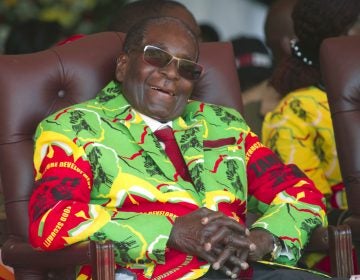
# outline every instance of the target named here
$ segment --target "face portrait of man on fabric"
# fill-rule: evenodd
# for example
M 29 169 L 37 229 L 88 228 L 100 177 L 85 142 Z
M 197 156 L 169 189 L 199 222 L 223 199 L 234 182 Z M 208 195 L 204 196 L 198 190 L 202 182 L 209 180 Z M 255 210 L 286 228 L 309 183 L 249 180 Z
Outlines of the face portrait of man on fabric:
M 226 279 L 248 277 L 255 279 L 279 279 L 279 271 L 291 279 L 321 279 L 327 276 L 300 270 L 293 270 L 313 230 L 319 226 L 327 226 L 324 198 L 311 181 L 294 165 L 284 165 L 271 150 L 261 144 L 257 136 L 251 131 L 239 112 L 230 108 L 189 100 L 195 84 L 205 70 L 198 62 L 199 52 L 198 38 L 181 20 L 170 17 L 157 17 L 141 21 L 132 26 L 126 36 L 122 53 L 118 56 L 115 79 L 105 86 L 94 99 L 71 106 L 44 119 L 38 126 L 35 136 L 34 164 L 36 187 L 29 203 L 30 220 L 29 237 L 33 247 L 43 250 L 56 250 L 84 240 L 113 240 L 118 276 L 126 275 L 127 279 Z M 77 279 L 91 279 L 91 268 L 85 265 L 77 269 Z M 245 224 L 247 211 L 257 213 L 260 217 L 248 228 Z M 156 135 L 165 129 L 169 132 L 164 140 Z M 177 145 L 167 155 L 171 141 Z

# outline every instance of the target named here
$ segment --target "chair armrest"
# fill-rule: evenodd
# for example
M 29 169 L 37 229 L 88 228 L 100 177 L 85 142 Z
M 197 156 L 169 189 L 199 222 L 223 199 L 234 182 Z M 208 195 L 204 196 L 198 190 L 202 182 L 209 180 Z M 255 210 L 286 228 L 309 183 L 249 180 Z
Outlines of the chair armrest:
M 108 280 L 115 279 L 115 266 L 114 247 L 113 243 L 109 240 L 101 242 L 90 241 L 91 255 L 93 271 L 92 272 L 94 280 Z
M 93 279 L 102 280 L 107 280 L 114 279 L 115 271 L 114 249 L 111 241 L 100 242 L 98 241 L 88 241 L 75 244 L 60 250 L 52 251 L 45 251 L 35 250 L 31 245 L 16 237 L 10 236 L 8 240 L 2 246 L 1 252 L 3 263 L 15 269 L 19 268 L 23 270 L 28 268 L 32 270 L 46 271 L 57 270 L 68 267 L 73 267 L 77 265 L 91 264 L 93 269 Z
M 356 213 L 353 213 L 348 216 L 344 221 L 343 223 L 349 225 L 351 229 L 353 244 L 355 248 L 357 264 L 357 267 L 360 268 L 360 215 L 358 210 Z
M 306 252 L 326 253 L 329 255 L 331 264 L 331 275 L 335 277 L 345 277 L 349 278 L 354 272 L 353 259 L 353 253 L 352 236 L 350 227 L 346 224 L 342 224 L 336 226 L 320 227 L 316 228 L 312 234 L 309 242 L 305 249 Z
M 353 255 L 352 235 L 350 227 L 346 224 L 335 226 L 328 226 L 329 246 L 329 252 L 331 264 L 332 274 L 333 276 L 350 278 L 349 277 L 354 274 Z
M 360 214 L 356 214 L 352 213 L 347 217 L 345 218 L 343 223 L 347 224 L 350 226 L 352 234 L 353 241 L 360 242 Z
M 89 242 L 78 243 L 61 250 L 51 251 L 42 251 L 34 249 L 30 244 L 16 237 L 10 236 L 3 245 L 1 250 L 3 262 L 7 265 L 15 268 L 28 266 L 34 269 L 45 269 L 43 268 L 55 269 L 67 266 L 72 266 L 78 264 L 83 264 L 90 263 L 90 253 Z

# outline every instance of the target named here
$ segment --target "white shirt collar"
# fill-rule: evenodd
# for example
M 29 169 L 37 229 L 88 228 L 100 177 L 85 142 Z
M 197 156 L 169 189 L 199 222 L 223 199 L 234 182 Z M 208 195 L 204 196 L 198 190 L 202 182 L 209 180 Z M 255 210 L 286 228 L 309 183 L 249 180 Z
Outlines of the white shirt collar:
M 162 123 L 150 117 L 136 111 L 136 113 L 137 113 L 143 118 L 144 122 L 148 125 L 152 132 L 157 131 L 155 130 L 161 129 L 166 126 L 168 126 L 172 127 L 172 121 L 166 122 L 167 123 Z

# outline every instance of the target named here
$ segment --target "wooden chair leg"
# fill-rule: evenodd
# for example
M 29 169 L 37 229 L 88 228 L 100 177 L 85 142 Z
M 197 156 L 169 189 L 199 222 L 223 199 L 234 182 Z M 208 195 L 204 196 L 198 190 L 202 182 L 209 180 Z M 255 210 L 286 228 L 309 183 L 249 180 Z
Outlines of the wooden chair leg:
M 343 225 L 331 226 L 328 227 L 329 245 L 329 251 L 331 263 L 331 272 L 332 276 L 337 277 L 345 277 L 349 278 L 354 273 L 353 258 L 352 250 L 353 252 L 351 229 L 347 224 L 341 224 Z
M 110 241 L 98 242 L 100 241 L 91 241 L 91 252 L 93 275 L 94 280 L 115 280 L 115 266 L 114 249 L 114 244 Z

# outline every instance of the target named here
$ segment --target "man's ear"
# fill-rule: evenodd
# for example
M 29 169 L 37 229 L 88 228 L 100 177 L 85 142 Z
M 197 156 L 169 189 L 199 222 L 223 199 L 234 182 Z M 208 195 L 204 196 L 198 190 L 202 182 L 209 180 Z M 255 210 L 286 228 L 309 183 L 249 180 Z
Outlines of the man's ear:
M 128 63 L 128 58 L 127 54 L 123 53 L 121 53 L 118 58 L 117 60 L 116 71 L 116 77 L 117 81 L 122 82 L 123 82 L 126 70 Z

